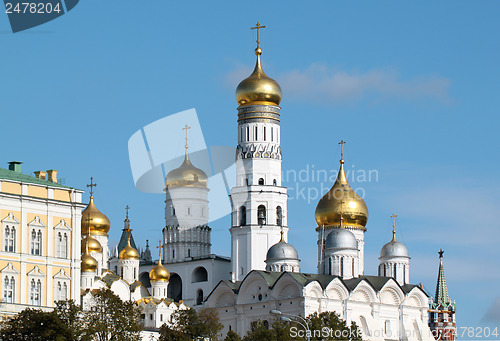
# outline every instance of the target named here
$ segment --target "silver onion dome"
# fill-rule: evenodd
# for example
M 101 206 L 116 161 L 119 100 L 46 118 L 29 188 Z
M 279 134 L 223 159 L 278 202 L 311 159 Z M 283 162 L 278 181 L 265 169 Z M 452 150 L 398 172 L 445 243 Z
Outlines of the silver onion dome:
M 404 244 L 396 240 L 393 240 L 386 244 L 385 244 L 381 250 L 380 254 L 380 258 L 395 257 L 404 257 L 409 258 L 409 256 L 408 251 Z
M 266 261 L 288 259 L 294 259 L 298 260 L 298 254 L 295 248 L 290 244 L 286 242 L 282 241 L 281 241 L 271 246 L 271 247 L 268 251 L 266 257 Z
M 358 244 L 356 239 L 353 233 L 348 230 L 344 228 L 335 228 L 329 233 L 326 239 L 325 244 L 325 249 L 349 249 L 358 250 Z

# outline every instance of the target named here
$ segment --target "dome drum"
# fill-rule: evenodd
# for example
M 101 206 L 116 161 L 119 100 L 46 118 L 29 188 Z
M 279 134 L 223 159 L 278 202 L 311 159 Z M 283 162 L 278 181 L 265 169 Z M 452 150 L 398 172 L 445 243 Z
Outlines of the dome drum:
M 276 123 L 280 123 L 280 115 L 279 110 L 281 109 L 277 106 L 263 105 L 247 105 L 249 106 L 239 107 L 238 110 L 238 123 L 242 124 L 250 122 Z

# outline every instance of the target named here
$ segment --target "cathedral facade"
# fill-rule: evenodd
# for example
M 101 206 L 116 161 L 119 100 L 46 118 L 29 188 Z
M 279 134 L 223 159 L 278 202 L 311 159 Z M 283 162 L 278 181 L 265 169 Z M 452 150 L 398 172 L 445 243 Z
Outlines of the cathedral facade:
M 107 241 L 112 222 L 95 205 L 92 178 L 88 205 L 82 204 L 82 191 L 58 184 L 53 171 L 35 173 L 36 178 L 21 174 L 19 163 L 12 163 L 9 170 L 0 169 L 0 215 L 2 220 L 0 267 L 3 299 L 0 308 L 2 314 L 14 314 L 30 305 L 51 309 L 57 299 L 75 299 L 86 309 L 91 309 L 95 290 L 109 288 L 123 300 L 133 300 L 141 308 L 145 336 L 154 338 L 160 325 L 171 322 L 171 315 L 175 310 L 206 307 L 216 309 L 224 326 L 220 336 L 224 337 L 230 329 L 244 336 L 253 321 L 262 320 L 270 324 L 280 315 L 305 317 L 315 312 L 334 311 L 349 324 L 356 321 L 364 340 L 435 340 L 433 333 L 450 335 L 455 332 L 455 305 L 448 296 L 441 254 L 436 296 L 431 303 L 421 284 L 410 284 L 410 253 L 396 235 L 396 216 L 393 214 L 392 239 L 381 247 L 378 269 L 365 269 L 364 248 L 369 215 L 366 203 L 350 186 L 345 173 L 344 144 L 342 140 L 338 175 L 330 190 L 318 202 L 314 215 L 317 238 L 317 273 L 303 273 L 298 252 L 288 239 L 287 190 L 282 184 L 281 117 L 281 88 L 277 82 L 264 73 L 261 58 L 263 52 L 257 38 L 256 63 L 253 73 L 239 84 L 236 91 L 237 111 L 236 183 L 230 192 L 232 209 L 229 229 L 231 250 L 230 257 L 213 254 L 209 216 L 209 179 L 204 171 L 196 167 L 190 159 L 188 144 L 188 125 L 183 128 L 186 132 L 185 156 L 181 165 L 167 173 L 165 181 L 165 226 L 158 230 L 158 261 L 154 262 L 148 242 L 143 250 L 138 249 L 127 209 L 119 244 L 112 248 Z

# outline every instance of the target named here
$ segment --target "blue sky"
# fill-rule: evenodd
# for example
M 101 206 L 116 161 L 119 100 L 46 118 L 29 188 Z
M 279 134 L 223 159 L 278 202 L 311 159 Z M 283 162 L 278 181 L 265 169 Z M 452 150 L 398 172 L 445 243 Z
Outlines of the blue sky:
M 98 184 L 95 203 L 112 220 L 111 241 L 117 241 L 121 232 L 125 206 L 129 204 L 136 242 L 143 245 L 146 239 L 158 240 L 163 224 L 163 195 L 142 193 L 135 189 L 128 159 L 127 142 L 132 134 L 151 122 L 189 108 L 196 108 L 207 145 L 235 146 L 237 137 L 235 87 L 253 69 L 255 37 L 249 28 L 259 21 L 269 27 L 261 34 L 264 70 L 281 84 L 283 171 L 311 168 L 337 171 L 340 139 L 348 141 L 345 148 L 346 169 L 378 171 L 377 181 L 363 182 L 350 181 L 353 187 L 362 187 L 370 213 L 366 236 L 366 274 L 376 274 L 378 253 L 391 236 L 391 213 L 398 214 L 398 239 L 406 244 L 411 256 L 411 282 L 424 284 L 430 295 L 434 295 L 438 266 L 437 250 L 445 249 L 445 269 L 450 295 L 457 301 L 459 326 L 500 325 L 499 317 L 484 317 L 498 293 L 500 276 L 500 227 L 496 213 L 500 204 L 498 117 L 500 3 L 493 1 L 400 2 L 386 1 L 359 3 L 351 1 L 285 2 L 233 2 L 107 1 L 85 0 L 66 15 L 29 31 L 11 34 L 6 14 L 0 14 L 1 65 L 0 114 L 3 129 L 0 138 L 2 168 L 11 160 L 24 161 L 23 170 L 27 174 L 40 169 L 58 169 L 68 185 L 83 189 L 92 175 Z M 303 271 L 316 272 L 316 240 L 314 210 L 318 200 L 289 199 L 289 240 L 298 249 Z M 213 252 L 230 255 L 229 218 L 213 222 Z M 319 188 L 320 184 L 309 182 L 307 188 Z M 297 185 L 290 181 L 285 184 L 291 188 Z

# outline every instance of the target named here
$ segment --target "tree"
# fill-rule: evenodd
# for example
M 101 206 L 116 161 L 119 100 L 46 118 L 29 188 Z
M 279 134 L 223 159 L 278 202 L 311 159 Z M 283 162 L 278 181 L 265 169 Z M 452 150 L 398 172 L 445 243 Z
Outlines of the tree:
M 74 335 L 72 331 L 58 316 L 56 311 L 45 312 L 40 309 L 32 309 L 28 308 L 4 322 L 0 329 L 0 333 L 2 336 L 2 341 L 33 340 L 54 341 L 67 341 L 74 340 Z
M 61 321 L 72 331 L 74 340 L 90 340 L 90 338 L 85 336 L 84 329 L 84 313 L 82 310 L 81 306 L 77 305 L 74 300 L 62 300 L 55 302 L 56 306 L 54 310 Z
M 352 322 L 350 326 L 347 326 L 346 320 L 341 319 L 337 313 L 328 311 L 330 312 L 323 312 L 319 314 L 316 312 L 307 317 L 308 324 L 311 331 L 311 340 L 341 340 L 362 341 L 361 333 L 355 322 Z
M 224 341 L 242 341 L 241 337 L 235 332 L 231 330 L 229 330 L 225 337 Z
M 83 337 L 89 337 L 97 341 L 137 341 L 141 339 L 139 334 L 141 330 L 140 317 L 140 310 L 133 302 L 129 301 L 124 302 L 110 290 L 106 289 L 97 291 L 93 298 L 94 302 L 90 311 L 85 312 Z
M 173 323 L 171 325 L 165 324 L 160 328 L 160 341 L 181 340 L 195 340 L 201 338 L 208 338 L 212 340 L 217 340 L 217 335 L 223 326 L 219 321 L 217 312 L 212 309 L 204 308 L 198 312 L 193 309 L 176 310 L 172 315 L 172 319 Z
M 246 336 L 243 339 L 243 341 L 250 341 L 271 340 L 275 340 L 275 335 L 273 330 L 268 328 L 261 320 L 256 320 L 258 321 L 252 321 L 250 325 L 250 331 L 248 331 Z

